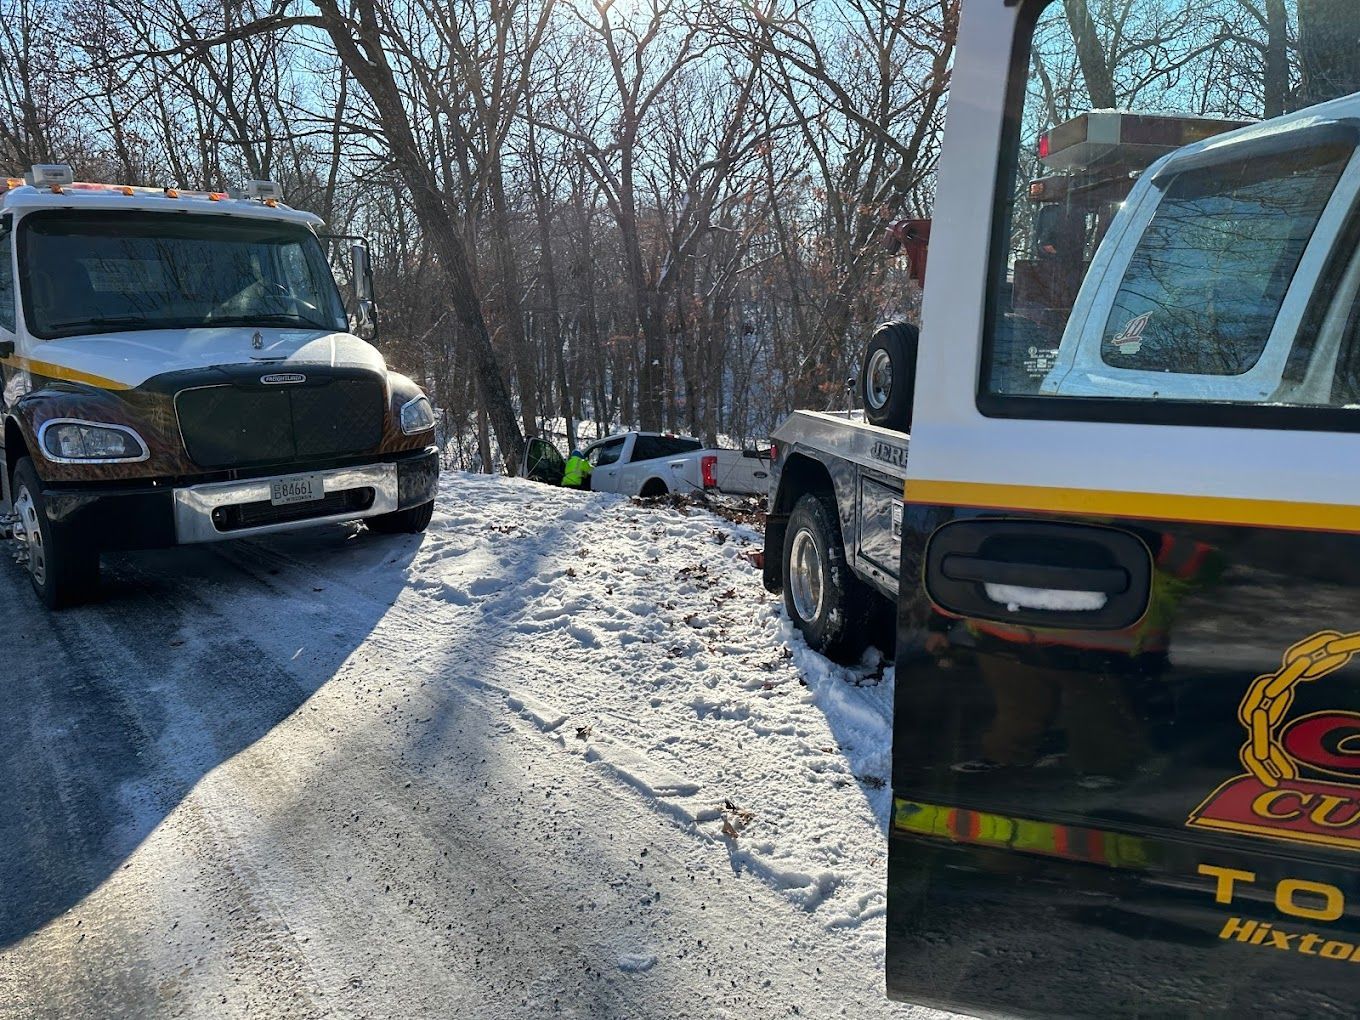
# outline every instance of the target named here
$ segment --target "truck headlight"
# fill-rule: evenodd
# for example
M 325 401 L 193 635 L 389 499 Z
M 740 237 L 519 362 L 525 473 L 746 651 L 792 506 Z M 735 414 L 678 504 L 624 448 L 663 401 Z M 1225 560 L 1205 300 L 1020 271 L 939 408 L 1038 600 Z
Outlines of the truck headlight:
M 433 428 L 435 421 L 435 417 L 432 406 L 426 396 L 420 395 L 402 405 L 400 412 L 400 426 L 403 433 L 407 435 L 413 435 Z
M 47 459 L 60 463 L 123 463 L 140 462 L 149 459 L 149 451 L 143 439 L 130 427 L 106 423 L 98 423 L 75 419 L 53 419 L 43 424 L 39 432 L 39 443 Z

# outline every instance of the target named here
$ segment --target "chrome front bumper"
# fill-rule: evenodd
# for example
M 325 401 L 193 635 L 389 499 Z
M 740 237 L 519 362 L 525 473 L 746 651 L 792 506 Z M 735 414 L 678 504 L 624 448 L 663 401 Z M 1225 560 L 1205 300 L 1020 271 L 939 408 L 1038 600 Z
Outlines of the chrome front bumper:
M 399 508 L 398 467 L 394 462 L 309 472 L 293 472 L 265 478 L 207 484 L 175 489 L 173 493 L 174 526 L 177 544 L 203 543 L 300 529 L 326 523 L 357 519 L 395 511 Z M 364 509 L 249 527 L 219 530 L 214 519 L 214 511 L 236 505 L 269 502 L 271 495 L 271 482 L 299 474 L 322 476 L 326 494 L 352 489 L 372 488 L 374 496 L 372 503 Z

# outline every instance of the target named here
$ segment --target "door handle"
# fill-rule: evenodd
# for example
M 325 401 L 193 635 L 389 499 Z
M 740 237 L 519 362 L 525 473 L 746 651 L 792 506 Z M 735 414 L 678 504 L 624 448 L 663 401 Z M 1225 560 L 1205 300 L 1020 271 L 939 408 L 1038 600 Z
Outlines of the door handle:
M 1087 592 L 1115 595 L 1125 592 L 1131 583 L 1128 571 L 1121 567 L 1100 568 L 1033 563 L 1024 563 L 955 554 L 943 557 L 941 568 L 944 577 L 953 581 Z
M 1133 533 L 1106 526 L 1050 521 L 974 517 L 952 521 L 937 529 L 926 544 L 924 577 L 926 592 L 939 609 L 959 617 L 1049 628 L 1103 630 L 1120 630 L 1136 624 L 1147 611 L 1151 593 L 1152 555 L 1147 544 Z M 1087 595 L 1086 599 L 1054 598 L 1053 593 Z M 1027 590 L 1045 594 L 1040 598 L 1013 597 Z

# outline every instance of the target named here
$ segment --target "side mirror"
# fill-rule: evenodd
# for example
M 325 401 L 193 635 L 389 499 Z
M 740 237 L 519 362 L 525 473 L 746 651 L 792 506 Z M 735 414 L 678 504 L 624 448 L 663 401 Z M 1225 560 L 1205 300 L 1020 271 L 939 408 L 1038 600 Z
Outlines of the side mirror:
M 371 301 L 373 296 L 373 286 L 371 265 L 367 247 L 362 244 L 353 244 L 350 249 L 353 274 L 354 295 L 357 301 Z
M 365 340 L 375 340 L 377 335 L 377 310 L 373 295 L 374 290 L 370 258 L 366 244 L 353 244 L 350 249 L 351 257 L 351 268 L 355 313 L 353 317 L 353 332 Z

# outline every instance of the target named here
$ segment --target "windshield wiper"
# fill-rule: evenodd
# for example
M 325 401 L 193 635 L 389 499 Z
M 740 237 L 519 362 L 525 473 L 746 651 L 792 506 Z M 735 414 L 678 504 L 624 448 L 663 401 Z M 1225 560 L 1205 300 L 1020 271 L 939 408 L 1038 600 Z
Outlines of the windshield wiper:
M 255 315 L 241 315 L 210 318 L 204 321 L 204 326 L 235 325 L 261 325 L 304 326 L 319 329 L 334 330 L 334 327 L 308 319 L 298 315 L 283 313 L 263 313 Z
M 45 324 L 48 331 L 59 331 L 88 326 L 97 327 L 148 325 L 146 319 L 138 316 L 99 316 Z M 152 325 L 147 328 L 158 328 Z

